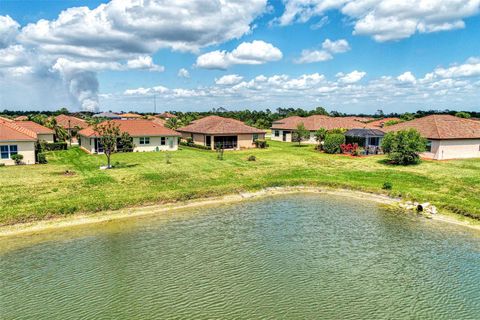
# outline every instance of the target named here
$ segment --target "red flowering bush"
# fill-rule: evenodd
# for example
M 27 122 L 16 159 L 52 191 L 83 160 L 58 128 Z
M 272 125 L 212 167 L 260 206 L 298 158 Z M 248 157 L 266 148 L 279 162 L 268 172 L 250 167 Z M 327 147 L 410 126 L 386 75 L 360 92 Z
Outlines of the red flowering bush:
M 360 154 L 360 149 L 357 142 L 352 144 L 350 143 L 347 144 L 341 144 L 340 147 L 342 151 L 342 153 L 346 154 L 350 154 L 356 156 Z

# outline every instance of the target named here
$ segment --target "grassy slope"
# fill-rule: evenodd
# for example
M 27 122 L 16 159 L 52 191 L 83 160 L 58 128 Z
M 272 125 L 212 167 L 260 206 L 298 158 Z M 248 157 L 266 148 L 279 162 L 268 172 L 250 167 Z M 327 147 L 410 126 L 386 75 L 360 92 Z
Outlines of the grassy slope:
M 105 163 L 105 156 L 90 156 L 76 149 L 48 154 L 49 164 L 43 165 L 0 168 L 0 224 L 44 218 L 48 216 L 113 209 L 142 204 L 165 202 L 226 194 L 275 186 L 311 185 L 340 187 L 382 193 L 386 193 L 381 188 L 385 180 L 393 183 L 392 195 L 420 201 L 430 201 L 442 208 L 446 208 L 459 213 L 468 213 L 480 217 L 480 159 L 439 162 L 425 161 L 420 165 L 405 167 L 389 166 L 382 162 L 383 157 L 352 158 L 339 155 L 327 155 L 314 151 L 312 146 L 298 147 L 288 143 L 272 142 L 268 150 L 257 150 L 226 152 L 224 161 L 216 160 L 216 154 L 208 151 L 186 148 L 171 154 L 171 164 L 166 164 L 166 153 L 134 153 L 113 155 L 113 162 L 119 161 L 124 167 L 106 171 L 98 170 L 100 165 Z M 255 162 L 249 162 L 245 159 L 253 153 L 259 159 Z M 67 176 L 62 173 L 66 170 L 75 171 L 75 175 Z

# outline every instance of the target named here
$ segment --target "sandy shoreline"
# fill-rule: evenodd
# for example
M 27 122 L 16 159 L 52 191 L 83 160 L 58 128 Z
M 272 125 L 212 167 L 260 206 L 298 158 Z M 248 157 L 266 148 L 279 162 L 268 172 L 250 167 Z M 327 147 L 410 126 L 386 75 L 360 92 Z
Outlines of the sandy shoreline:
M 0 237 L 10 237 L 19 235 L 34 234 L 56 229 L 92 224 L 134 217 L 159 214 L 173 210 L 201 207 L 211 205 L 232 203 L 269 196 L 276 195 L 300 193 L 313 193 L 342 196 L 356 199 L 364 201 L 366 200 L 393 207 L 400 208 L 401 199 L 393 198 L 382 195 L 350 190 L 307 187 L 278 187 L 265 189 L 255 192 L 241 193 L 217 197 L 198 199 L 189 201 L 129 208 L 112 211 L 106 211 L 90 214 L 79 214 L 66 217 L 53 218 L 53 219 L 23 223 L 0 227 Z M 474 224 L 449 216 L 439 214 L 430 216 L 432 220 L 445 222 L 472 228 L 480 231 L 480 225 Z

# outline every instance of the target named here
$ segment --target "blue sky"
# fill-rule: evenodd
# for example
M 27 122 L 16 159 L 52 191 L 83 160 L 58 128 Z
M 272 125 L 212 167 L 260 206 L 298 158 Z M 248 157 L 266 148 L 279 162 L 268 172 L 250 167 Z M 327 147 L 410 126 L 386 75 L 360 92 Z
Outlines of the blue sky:
M 334 5 L 325 0 L 245 1 L 230 1 L 223 8 L 217 0 L 193 0 L 186 4 L 157 0 L 91 1 L 21 0 L 3 0 L 0 5 L 0 108 L 17 109 L 57 109 L 62 106 L 75 110 L 121 110 L 152 111 L 154 95 L 160 110 L 206 110 L 221 106 L 228 109 L 294 107 L 312 108 L 319 106 L 348 113 L 373 112 L 379 109 L 389 112 L 413 111 L 419 109 L 445 109 L 479 110 L 480 74 L 480 42 L 478 36 L 480 28 L 480 0 L 431 0 L 405 1 L 402 8 L 394 0 L 340 0 Z M 83 6 L 89 9 L 71 9 Z

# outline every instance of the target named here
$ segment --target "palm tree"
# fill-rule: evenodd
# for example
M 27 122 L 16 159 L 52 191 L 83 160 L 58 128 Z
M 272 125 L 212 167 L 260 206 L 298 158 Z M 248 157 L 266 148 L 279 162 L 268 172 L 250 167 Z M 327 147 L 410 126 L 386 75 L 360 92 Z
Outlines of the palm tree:
M 65 129 L 59 125 L 54 117 L 53 117 L 46 119 L 45 126 L 53 130 L 56 138 L 59 141 L 65 141 L 69 138 L 69 134 L 66 129 Z

